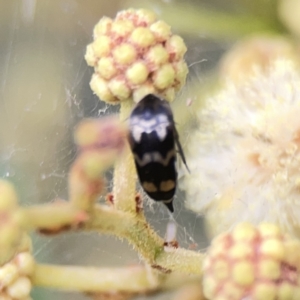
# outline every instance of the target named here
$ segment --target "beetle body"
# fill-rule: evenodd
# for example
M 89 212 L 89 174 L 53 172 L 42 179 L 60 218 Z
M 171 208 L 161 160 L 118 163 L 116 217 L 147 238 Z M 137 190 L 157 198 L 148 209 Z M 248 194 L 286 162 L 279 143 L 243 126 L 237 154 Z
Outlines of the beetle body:
M 149 197 L 156 201 L 162 201 L 172 213 L 173 211 L 173 199 L 176 189 L 177 177 L 177 173 L 175 164 L 176 160 L 176 153 L 175 146 L 176 144 L 185 164 L 185 161 L 176 130 L 171 109 L 167 101 L 163 100 L 152 94 L 149 94 L 140 101 L 133 110 L 130 117 L 129 124 L 130 131 L 129 138 L 130 145 L 133 153 L 138 176 L 142 187 Z

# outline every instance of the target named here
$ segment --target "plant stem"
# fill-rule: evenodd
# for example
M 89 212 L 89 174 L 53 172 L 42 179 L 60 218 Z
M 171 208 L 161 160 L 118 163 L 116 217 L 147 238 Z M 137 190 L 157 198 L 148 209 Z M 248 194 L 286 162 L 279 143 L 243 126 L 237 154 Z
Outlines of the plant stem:
M 100 268 L 86 267 L 64 266 L 37 264 L 32 279 L 34 285 L 45 287 L 71 291 L 90 292 L 115 292 L 117 291 L 131 293 L 142 293 L 154 291 L 160 289 L 172 289 L 177 288 L 186 283 L 191 281 L 200 280 L 200 276 L 186 276 L 174 273 L 167 276 L 160 276 L 156 277 L 149 275 L 149 271 L 144 266 L 130 266 L 122 268 Z
M 136 173 L 133 156 L 130 149 L 128 141 L 121 158 L 118 159 L 115 165 L 114 174 L 114 181 L 113 194 L 115 207 L 120 210 L 132 213 L 136 213 L 136 205 L 135 201 L 136 191 Z M 133 104 L 133 100 L 129 100 L 121 102 L 120 113 L 120 121 L 125 122 L 128 118 L 131 112 Z
M 37 206 L 29 208 L 23 208 L 21 212 L 23 217 L 23 223 L 26 229 L 30 230 L 35 229 L 49 231 L 62 228 L 69 225 L 69 228 L 84 230 L 97 231 L 101 233 L 114 235 L 120 238 L 126 238 L 128 241 L 150 266 L 164 272 L 177 271 L 188 274 L 202 275 L 202 267 L 203 254 L 197 252 L 179 248 L 164 247 L 164 240 L 155 233 L 145 219 L 131 213 L 116 210 L 114 207 L 96 205 L 92 211 L 90 218 L 86 218 L 86 213 L 75 209 L 71 204 L 65 203 L 53 203 L 51 204 Z M 83 222 L 80 228 L 75 226 Z
M 23 221 L 23 225 L 27 230 L 38 229 L 58 229 L 64 226 L 73 225 L 77 225 L 83 222 L 87 219 L 87 214 L 79 209 L 73 207 L 70 203 L 66 202 L 55 202 L 49 204 L 39 205 L 21 209 L 21 214 Z
M 195 274 L 200 275 L 202 271 L 201 267 L 202 263 L 203 255 L 200 253 L 179 248 L 169 248 L 165 250 L 163 245 L 164 241 L 156 234 L 144 219 L 137 218 L 133 215 L 128 213 L 119 211 L 105 206 L 97 206 L 95 208 L 93 217 L 91 221 L 86 224 L 86 229 L 91 230 L 96 230 L 102 233 L 112 234 L 121 238 L 126 238 L 133 246 L 152 267 L 165 271 L 178 271 L 189 274 Z

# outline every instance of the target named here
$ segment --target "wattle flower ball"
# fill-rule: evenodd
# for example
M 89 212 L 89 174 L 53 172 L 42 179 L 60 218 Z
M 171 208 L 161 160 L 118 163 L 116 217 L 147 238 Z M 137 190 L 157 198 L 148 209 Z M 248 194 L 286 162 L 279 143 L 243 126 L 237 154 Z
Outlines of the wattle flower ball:
M 133 99 L 137 102 L 144 96 L 151 93 L 160 95 L 164 98 L 170 101 L 174 98 L 175 92 L 181 88 L 185 82 L 188 69 L 183 57 L 187 49 L 183 40 L 180 36 L 172 34 L 170 26 L 163 21 L 157 19 L 154 13 L 150 11 L 142 9 L 137 10 L 130 9 L 119 12 L 114 20 L 107 17 L 101 19 L 94 29 L 94 41 L 87 48 L 85 58 L 89 66 L 94 67 L 94 72 L 90 84 L 91 88 L 100 99 L 111 104 L 117 104 L 121 101 L 129 99 Z
M 189 208 L 206 216 L 210 233 L 214 235 L 230 228 L 240 222 L 245 221 L 255 224 L 266 221 L 278 224 L 283 230 L 300 237 L 300 96 L 300 77 L 292 63 L 285 60 L 279 60 L 266 72 L 256 71 L 249 81 L 238 84 L 228 83 L 223 90 L 207 101 L 207 107 L 198 113 L 199 127 L 191 136 L 187 153 L 187 161 L 192 172 L 184 179 L 184 187 L 187 194 L 186 203 Z

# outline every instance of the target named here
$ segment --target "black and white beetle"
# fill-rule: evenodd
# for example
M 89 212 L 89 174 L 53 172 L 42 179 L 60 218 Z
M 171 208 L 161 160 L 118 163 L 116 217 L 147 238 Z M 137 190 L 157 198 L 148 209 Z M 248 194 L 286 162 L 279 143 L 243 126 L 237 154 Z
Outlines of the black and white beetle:
M 176 155 L 175 144 L 184 163 L 187 167 L 184 155 L 175 126 L 172 111 L 167 101 L 163 100 L 152 94 L 149 94 L 140 101 L 133 110 L 130 116 L 129 123 L 129 142 L 133 153 L 138 176 L 142 187 L 149 197 L 156 201 L 161 201 L 166 205 L 170 212 L 174 212 L 173 203 L 173 198 L 175 193 L 177 181 L 177 173 L 175 164 L 176 160 Z

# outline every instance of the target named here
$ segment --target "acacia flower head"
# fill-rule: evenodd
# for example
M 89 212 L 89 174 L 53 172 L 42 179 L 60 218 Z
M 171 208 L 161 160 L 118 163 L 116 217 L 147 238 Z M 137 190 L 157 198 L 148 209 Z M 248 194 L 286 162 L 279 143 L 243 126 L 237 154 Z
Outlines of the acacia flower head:
M 94 28 L 94 41 L 87 48 L 85 58 L 88 64 L 94 68 L 94 72 L 90 84 L 91 88 L 98 97 L 103 101 L 113 104 L 117 104 L 121 101 L 129 99 L 139 100 L 145 95 L 150 93 L 159 94 L 170 101 L 174 98 L 175 91 L 179 90 L 185 81 L 187 73 L 187 66 L 183 58 L 187 49 L 181 37 L 172 34 L 170 26 L 163 21 L 157 19 L 154 13 L 150 11 L 142 9 L 128 9 L 118 13 L 115 19 L 111 19 L 107 17 L 103 17 Z
M 12 184 L 4 180 L 0 180 L 0 247 L 1 251 L 0 260 L 0 299 L 30 300 L 30 294 L 32 286 L 31 280 L 34 270 L 35 263 L 31 253 L 31 239 L 25 234 L 23 226 L 23 219 L 18 205 L 18 201 L 16 193 Z
M 31 278 L 33 274 L 34 270 L 35 264 L 33 257 L 29 251 L 22 251 L 24 252 L 17 253 L 13 259 L 9 262 L 0 267 L 0 299 L 9 299 L 24 300 L 22 299 L 30 300 L 30 294 L 32 286 Z
M 285 235 L 276 225 L 269 223 L 263 223 L 256 227 L 248 223 L 240 223 L 230 232 L 222 234 L 214 239 L 205 258 L 203 268 L 203 286 L 204 294 L 207 299 L 215 300 L 219 299 L 226 300 L 267 300 L 295 300 L 300 298 L 300 282 L 299 278 L 300 272 L 300 242 Z
M 187 194 L 187 204 L 192 210 L 206 214 L 210 229 L 212 234 L 219 233 L 242 221 L 257 224 L 262 221 L 267 221 L 278 224 L 290 233 L 299 235 L 300 217 L 300 77 L 292 63 L 285 60 L 277 60 L 267 73 L 257 70 L 252 78 L 247 82 L 236 85 L 229 82 L 225 88 L 214 97 L 208 100 L 207 107 L 199 113 L 200 126 L 193 136 L 189 147 L 187 160 L 191 169 L 191 174 L 185 178 L 184 184 Z

